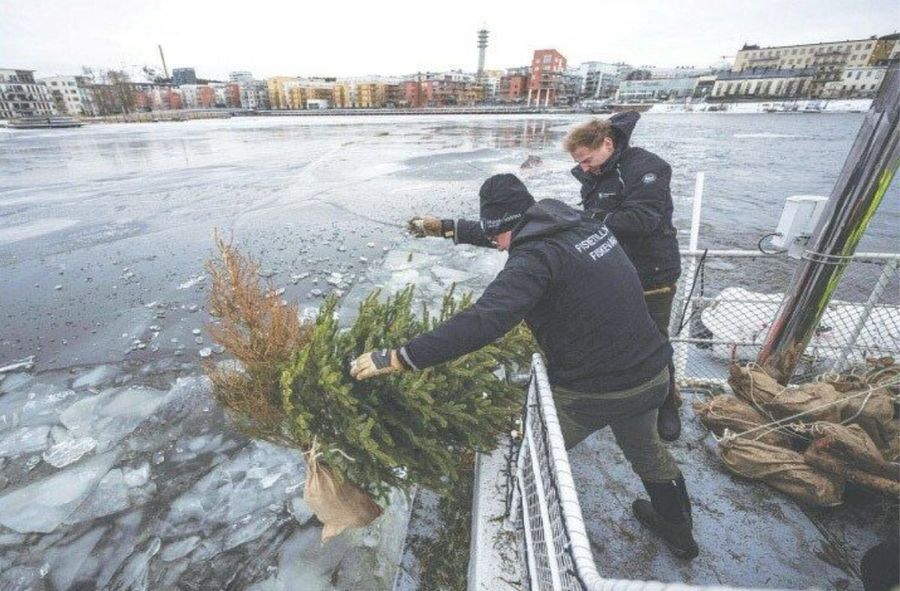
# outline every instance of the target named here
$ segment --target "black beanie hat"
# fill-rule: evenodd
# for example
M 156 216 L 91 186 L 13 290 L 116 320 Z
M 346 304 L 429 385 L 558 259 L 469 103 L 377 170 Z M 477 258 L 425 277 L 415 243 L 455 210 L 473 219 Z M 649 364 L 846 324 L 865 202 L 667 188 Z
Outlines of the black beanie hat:
M 511 229 L 521 221 L 524 212 L 536 202 L 520 180 L 514 174 L 499 174 L 490 177 L 483 184 L 479 192 L 481 225 L 485 235 L 492 236 L 499 234 Z

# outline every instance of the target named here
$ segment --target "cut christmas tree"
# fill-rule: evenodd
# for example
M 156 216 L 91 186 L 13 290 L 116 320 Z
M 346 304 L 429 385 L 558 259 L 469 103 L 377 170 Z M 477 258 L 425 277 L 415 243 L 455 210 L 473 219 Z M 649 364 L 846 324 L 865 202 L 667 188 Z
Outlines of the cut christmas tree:
M 364 525 L 381 513 L 374 501 L 385 502 L 391 487 L 407 491 L 412 485 L 422 485 L 440 492 L 450 490 L 461 476 L 459 456 L 466 451 L 494 449 L 499 434 L 508 431 L 522 403 L 524 389 L 505 378 L 520 368 L 527 368 L 535 345 L 528 330 L 522 325 L 496 343 L 438 367 L 360 382 L 350 379 L 347 363 L 361 353 L 374 349 L 399 347 L 416 335 L 434 327 L 470 302 L 470 296 L 458 298 L 449 290 L 437 315 L 424 308 L 414 313 L 412 286 L 388 298 L 375 290 L 361 304 L 353 326 L 341 328 L 335 298 L 327 299 L 313 322 L 299 322 L 298 305 L 285 305 L 270 286 L 261 284 L 257 263 L 217 238 L 220 258 L 207 264 L 211 277 L 210 310 L 218 322 L 210 329 L 214 339 L 240 363 L 208 366 L 217 397 L 239 429 L 254 437 L 297 448 L 307 456 L 307 500 L 325 526 L 323 538 L 338 534 L 344 527 Z

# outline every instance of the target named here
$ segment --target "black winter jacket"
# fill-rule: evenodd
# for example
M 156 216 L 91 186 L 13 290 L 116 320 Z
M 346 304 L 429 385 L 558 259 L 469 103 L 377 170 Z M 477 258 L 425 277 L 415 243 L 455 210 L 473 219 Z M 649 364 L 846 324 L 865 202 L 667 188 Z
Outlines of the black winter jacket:
M 647 150 L 629 146 L 631 134 L 640 116 L 638 112 L 626 112 L 612 117 L 610 121 L 615 132 L 616 149 L 597 174 L 586 172 L 576 165 L 571 172 L 582 183 L 581 194 L 583 207 L 606 224 L 613 232 L 637 270 L 644 289 L 648 290 L 676 281 L 681 271 L 680 257 L 675 227 L 672 222 L 673 206 L 670 188 L 671 168 L 665 160 Z
M 504 268 L 485 290 L 475 304 L 455 315 L 434 330 L 415 337 L 399 352 L 406 362 L 419 369 L 439 364 L 480 348 L 498 339 L 524 319 L 546 355 L 549 377 L 553 384 L 583 392 L 608 392 L 634 387 L 657 375 L 670 362 L 672 349 L 649 315 L 635 269 L 613 235 L 604 224 L 556 200 L 541 200 L 527 210 L 522 221 L 513 231 L 509 257 Z
M 681 267 L 676 231 L 672 222 L 673 206 L 670 189 L 671 167 L 660 157 L 644 149 L 629 146 L 631 134 L 641 114 L 632 111 L 615 115 L 609 119 L 615 132 L 616 150 L 597 175 L 582 171 L 580 167 L 574 167 L 571 172 L 582 183 L 581 202 L 586 211 L 604 221 L 613 232 L 637 270 L 644 290 L 650 290 L 676 281 L 680 275 Z M 483 234 L 479 221 L 460 219 L 455 221 L 454 242 L 479 246 L 492 246 Z

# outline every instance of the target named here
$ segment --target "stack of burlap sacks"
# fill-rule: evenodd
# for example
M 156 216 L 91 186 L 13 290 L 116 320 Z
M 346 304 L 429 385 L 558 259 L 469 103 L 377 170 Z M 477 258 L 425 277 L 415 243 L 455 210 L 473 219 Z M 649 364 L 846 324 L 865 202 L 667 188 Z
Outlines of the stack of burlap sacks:
M 729 382 L 736 396 L 719 395 L 693 405 L 695 412 L 705 426 L 720 437 L 718 447 L 721 459 L 730 472 L 746 478 L 760 480 L 802 502 L 815 506 L 834 506 L 842 503 L 845 483 L 849 481 L 897 499 L 900 495 L 900 423 L 895 417 L 893 400 L 900 368 L 888 359 L 861 378 L 846 376 L 800 386 L 784 387 L 757 366 L 732 366 Z

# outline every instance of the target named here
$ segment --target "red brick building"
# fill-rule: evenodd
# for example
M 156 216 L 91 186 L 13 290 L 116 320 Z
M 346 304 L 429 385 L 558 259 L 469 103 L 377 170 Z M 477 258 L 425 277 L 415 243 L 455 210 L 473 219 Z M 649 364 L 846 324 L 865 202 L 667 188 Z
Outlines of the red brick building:
M 215 89 L 208 86 L 197 86 L 197 106 L 200 108 L 213 108 L 216 103 Z
M 528 104 L 548 106 L 555 104 L 557 96 L 563 93 L 564 82 L 563 77 L 567 64 L 566 58 L 555 49 L 535 50 L 531 67 L 531 78 L 529 83 L 527 100 Z
M 241 108 L 241 98 L 240 85 L 237 83 L 230 83 L 226 85 L 226 106 L 230 108 Z
M 524 72 L 511 70 L 500 79 L 497 97 L 498 102 L 503 103 L 522 103 L 526 101 L 529 86 L 530 78 L 527 68 L 523 68 Z

